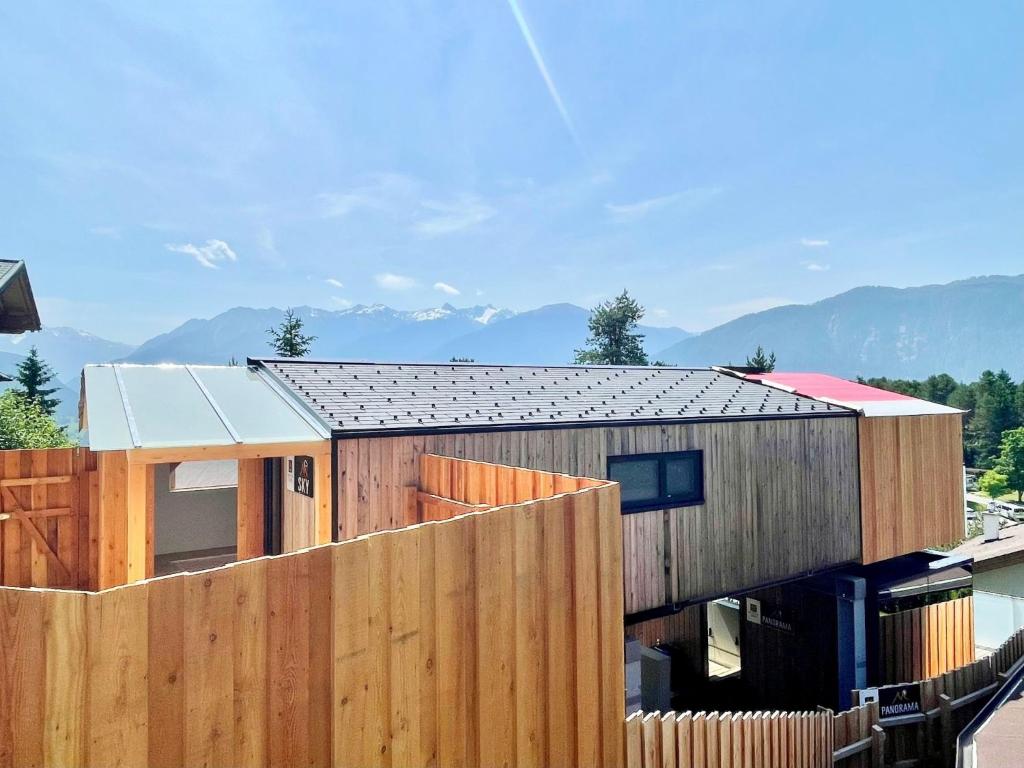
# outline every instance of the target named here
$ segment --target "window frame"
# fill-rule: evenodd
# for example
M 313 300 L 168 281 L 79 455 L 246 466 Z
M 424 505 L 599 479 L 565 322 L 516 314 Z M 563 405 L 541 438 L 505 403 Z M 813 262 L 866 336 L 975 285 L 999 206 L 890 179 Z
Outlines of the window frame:
M 705 501 L 704 451 L 699 449 L 681 451 L 626 454 L 607 457 L 607 478 L 612 481 L 612 468 L 614 464 L 625 463 L 633 461 L 657 461 L 658 489 L 658 496 L 637 501 L 621 502 L 621 511 L 623 515 L 649 511 L 703 505 Z M 669 461 L 696 457 L 698 491 L 696 495 L 687 497 L 669 496 L 667 492 L 667 467 Z

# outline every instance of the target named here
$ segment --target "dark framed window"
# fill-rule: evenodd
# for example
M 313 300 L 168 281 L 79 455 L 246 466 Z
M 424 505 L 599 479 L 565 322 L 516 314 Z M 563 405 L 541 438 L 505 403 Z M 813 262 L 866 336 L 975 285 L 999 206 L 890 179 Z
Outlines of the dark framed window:
M 704 503 L 703 462 L 703 450 L 641 454 L 608 457 L 608 478 L 621 485 L 621 506 L 623 513 L 628 513 L 700 504 Z

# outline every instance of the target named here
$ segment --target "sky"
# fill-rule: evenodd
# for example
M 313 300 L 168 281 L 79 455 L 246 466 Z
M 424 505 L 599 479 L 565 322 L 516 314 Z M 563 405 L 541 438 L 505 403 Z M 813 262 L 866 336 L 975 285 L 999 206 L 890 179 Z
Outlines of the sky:
M 647 322 L 699 331 L 754 310 L 821 299 L 859 285 L 922 285 L 979 275 L 1024 273 L 1024 4 L 1017 2 L 564 2 L 552 0 L 478 0 L 439 2 L 86 2 L 0 3 L 0 257 L 26 260 L 45 325 L 66 325 L 131 343 L 234 306 L 314 306 L 337 309 L 380 302 L 398 308 L 486 304 L 523 310 L 564 300 L 589 307 L 627 288 L 647 309 Z

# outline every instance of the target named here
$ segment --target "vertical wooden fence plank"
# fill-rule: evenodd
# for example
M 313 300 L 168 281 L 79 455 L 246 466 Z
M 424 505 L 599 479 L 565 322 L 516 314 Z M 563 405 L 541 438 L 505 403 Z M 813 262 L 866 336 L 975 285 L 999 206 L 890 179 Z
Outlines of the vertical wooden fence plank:
M 53 766 L 73 766 L 86 764 L 85 723 L 86 701 L 86 680 L 83 674 L 88 656 L 87 633 L 86 594 L 53 592 L 46 595 L 44 628 L 46 671 L 45 678 L 46 698 L 44 748 L 45 764 Z
M 46 651 L 43 629 L 45 616 L 43 594 L 18 590 L 2 590 L 0 594 L 0 766 L 7 768 L 41 764 L 44 756 L 44 740 L 43 735 L 46 688 L 41 683 L 45 678 L 45 657 Z
M 267 596 L 269 611 L 268 630 L 268 691 L 269 713 L 267 726 L 270 764 L 275 765 L 292 763 L 307 764 L 309 757 L 309 686 L 310 596 L 309 559 L 306 553 L 298 553 L 267 560 Z
M 224 766 L 234 762 L 234 728 L 233 632 L 234 582 L 232 574 L 226 568 L 185 575 L 184 600 L 184 643 L 185 761 L 187 765 Z M 132 592 L 138 587 L 122 590 Z
M 239 766 L 263 766 L 267 764 L 267 713 L 268 709 L 267 672 L 268 647 L 267 560 L 258 560 L 237 565 L 231 569 L 234 581 L 233 621 L 234 733 L 234 763 Z
M 480 740 L 480 764 L 498 766 L 514 758 L 516 741 L 515 718 L 515 632 L 493 632 L 492 627 L 513 627 L 515 620 L 515 589 L 513 517 L 506 509 L 479 516 L 476 526 L 477 570 L 477 615 L 481 630 L 477 636 Z
M 146 679 L 148 663 L 148 584 L 139 585 L 87 595 L 89 672 L 88 677 L 88 696 L 89 764 L 116 767 L 146 765 L 148 760 L 148 716 Z
M 146 587 L 149 593 L 148 634 L 149 647 L 148 690 L 148 709 L 150 736 L 148 748 L 150 768 L 174 768 L 185 765 L 185 701 L 184 697 L 185 675 L 184 607 L 185 595 L 185 580 L 183 575 L 153 580 Z
M 545 721 L 546 717 L 545 598 L 543 575 L 543 514 L 537 504 L 528 504 L 516 512 L 514 520 L 515 587 L 516 591 L 515 615 L 516 645 L 515 670 L 516 764 L 524 768 L 548 765 Z M 621 718 L 614 723 L 617 730 Z
M 362 538 L 331 549 L 333 565 L 333 593 L 336 599 L 332 605 L 334 662 L 332 670 L 334 683 L 333 700 L 333 760 L 335 765 L 353 764 L 362 761 L 368 766 L 381 756 L 379 750 L 375 752 L 367 705 L 371 677 L 369 643 L 369 602 L 368 541 Z

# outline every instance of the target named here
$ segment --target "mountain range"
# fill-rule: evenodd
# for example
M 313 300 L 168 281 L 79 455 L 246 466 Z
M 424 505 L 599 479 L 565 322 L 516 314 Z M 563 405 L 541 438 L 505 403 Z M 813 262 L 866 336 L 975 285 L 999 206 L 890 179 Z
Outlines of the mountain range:
M 372 359 L 386 361 L 447 361 L 453 357 L 468 358 L 481 362 L 564 364 L 572 361 L 575 348 L 582 347 L 587 335 L 588 310 L 569 304 L 559 304 L 519 313 L 490 306 L 459 308 L 446 304 L 440 307 L 407 312 L 380 305 L 360 306 L 334 311 L 306 307 L 295 308 L 294 313 L 304 321 L 304 332 L 314 336 L 310 358 L 348 359 Z M 153 338 L 122 358 L 128 362 L 145 363 L 168 362 L 225 363 L 233 358 L 241 362 L 245 357 L 273 356 L 266 330 L 280 323 L 284 313 L 279 309 L 256 309 L 237 307 L 207 320 L 190 320 L 170 332 Z M 643 328 L 648 351 L 652 353 L 690 335 L 678 328 Z
M 961 380 L 973 380 L 983 370 L 1005 368 L 1018 380 L 1024 374 L 1024 275 L 979 277 L 944 284 L 909 288 L 860 287 L 811 304 L 783 306 L 747 315 L 695 335 L 678 328 L 641 327 L 650 359 L 680 365 L 740 364 L 759 344 L 776 353 L 779 369 L 820 371 L 846 377 L 873 376 L 920 378 L 943 371 Z M 305 332 L 316 336 L 310 356 L 337 359 L 375 359 L 389 361 L 446 361 L 454 357 L 493 363 L 566 364 L 586 340 L 588 310 L 565 302 L 519 313 L 487 305 L 459 308 L 450 305 L 415 311 L 397 310 L 380 304 L 333 311 L 302 306 L 294 311 L 305 323 Z M 27 336 L 0 336 L 0 372 L 11 374 L 32 344 L 54 368 L 62 384 L 61 422 L 75 421 L 79 371 L 86 362 L 187 362 L 220 364 L 273 354 L 266 330 L 280 323 L 284 310 L 236 307 L 208 319 L 192 319 L 135 347 L 69 328 L 53 327 Z
M 657 354 L 665 360 L 681 365 L 740 362 L 759 344 L 775 352 L 780 369 L 821 371 L 848 378 L 859 376 L 887 376 L 891 378 L 921 378 L 944 371 L 959 380 L 974 380 L 983 370 L 1004 368 L 1019 381 L 1024 375 L 1024 275 L 975 277 L 946 284 L 897 289 L 889 287 L 860 287 L 811 304 L 783 306 L 744 316 L 669 346 Z

